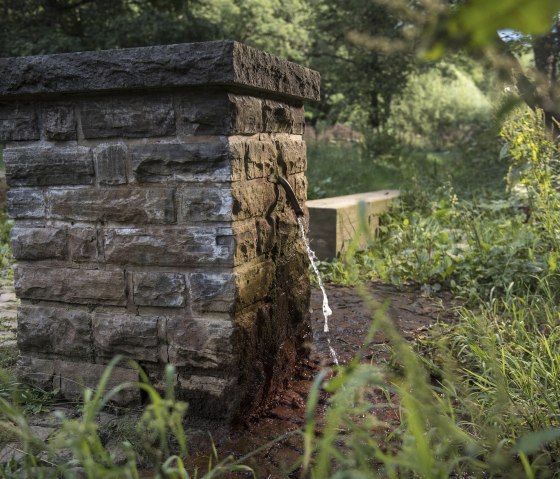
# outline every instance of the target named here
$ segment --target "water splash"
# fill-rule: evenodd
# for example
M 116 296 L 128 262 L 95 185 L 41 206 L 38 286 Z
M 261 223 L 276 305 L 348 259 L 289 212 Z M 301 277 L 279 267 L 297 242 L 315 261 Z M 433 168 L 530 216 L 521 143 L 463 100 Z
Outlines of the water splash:
M 309 240 L 305 232 L 304 217 L 298 217 L 297 221 L 299 225 L 300 231 L 310 263 L 317 278 L 319 286 L 323 296 L 322 310 L 324 319 L 324 325 L 323 330 L 327 335 L 327 342 L 331 357 L 335 365 L 339 366 L 339 363 L 336 352 L 331 344 L 330 334 L 328 319 L 332 314 L 332 311 L 329 305 L 328 298 L 322 280 L 321 276 L 316 263 L 316 258 L 315 254 L 310 247 Z

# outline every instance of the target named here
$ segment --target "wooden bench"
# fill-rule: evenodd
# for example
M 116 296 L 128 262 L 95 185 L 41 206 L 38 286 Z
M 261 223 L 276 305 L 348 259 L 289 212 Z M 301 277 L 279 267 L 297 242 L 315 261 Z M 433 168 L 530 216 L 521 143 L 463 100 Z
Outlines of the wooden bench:
M 364 235 L 357 236 L 361 221 L 365 220 L 369 228 L 370 238 L 373 238 L 379 225 L 379 216 L 388 210 L 390 203 L 399 196 L 399 190 L 384 190 L 380 191 L 370 192 L 307 201 L 306 205 L 309 211 L 309 234 L 311 247 L 319 259 L 330 259 L 341 255 L 353 240 L 357 239 L 359 249 L 367 246 L 368 238 Z M 359 207 L 362 202 L 363 207 Z

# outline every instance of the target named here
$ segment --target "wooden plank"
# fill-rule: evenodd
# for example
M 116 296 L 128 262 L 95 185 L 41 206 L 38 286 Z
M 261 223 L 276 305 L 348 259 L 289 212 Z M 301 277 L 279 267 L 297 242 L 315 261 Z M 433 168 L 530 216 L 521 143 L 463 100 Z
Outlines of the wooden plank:
M 374 239 L 379 223 L 379 216 L 386 211 L 393 200 L 399 196 L 399 190 L 383 190 L 379 191 L 306 201 L 306 205 L 309 211 L 309 233 L 311 246 L 319 259 L 329 259 L 339 256 L 344 253 L 352 241 L 356 239 L 358 248 L 363 250 Z M 367 234 L 358 234 L 363 222 L 365 223 Z

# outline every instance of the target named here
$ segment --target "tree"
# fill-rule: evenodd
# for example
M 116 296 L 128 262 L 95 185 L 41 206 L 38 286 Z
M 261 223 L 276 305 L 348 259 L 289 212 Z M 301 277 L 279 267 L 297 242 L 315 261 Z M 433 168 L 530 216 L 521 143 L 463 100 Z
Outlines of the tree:
M 323 100 L 318 113 L 318 118 L 334 120 L 338 119 L 347 120 L 350 112 L 362 112 L 362 118 L 372 127 L 377 128 L 384 124 L 388 117 L 393 96 L 403 88 L 410 73 L 415 67 L 414 43 L 410 42 L 406 44 L 408 29 L 413 24 L 416 13 L 413 1 L 402 1 L 388 2 L 361 0 L 321 0 L 314 5 L 314 25 L 310 64 L 322 73 Z M 391 48 L 396 42 L 401 48 L 398 55 L 393 55 Z M 372 44 L 376 38 L 380 41 L 376 44 Z
M 215 0 L 210 2 L 203 0 L 0 0 L 0 11 L 2 15 L 2 29 L 0 33 L 0 56 L 12 56 L 139 46 L 225 39 L 239 40 L 248 44 L 297 61 L 304 60 L 308 42 L 308 3 L 302 0 Z

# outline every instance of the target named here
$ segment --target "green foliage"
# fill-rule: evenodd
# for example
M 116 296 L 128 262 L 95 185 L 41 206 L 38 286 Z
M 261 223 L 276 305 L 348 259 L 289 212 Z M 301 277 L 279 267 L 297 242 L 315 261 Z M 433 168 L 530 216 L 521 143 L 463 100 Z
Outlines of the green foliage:
M 513 347 L 508 346 L 508 338 L 495 337 L 492 324 L 483 320 L 483 330 L 465 316 L 468 339 L 458 331 L 445 335 L 453 337 L 451 342 L 440 341 L 435 364 L 420 358 L 396 332 L 393 324 L 383 314 L 384 307 L 372 303 L 366 294 L 363 298 L 371 303 L 374 318 L 368 339 L 379 329 L 389 338 L 400 370 L 392 373 L 373 365 L 360 364 L 359 358 L 338 370 L 337 375 L 322 386 L 330 395 L 325 426 L 320 435 L 314 433 L 314 427 L 308 427 L 305 454 L 303 464 L 310 477 L 359 478 L 404 477 L 439 478 L 456 477 L 540 477 L 557 470 L 554 459 L 558 452 L 557 404 L 547 405 L 548 401 L 555 401 L 559 381 L 555 374 L 557 359 L 553 361 L 552 370 L 539 377 L 550 356 L 543 348 L 532 350 L 534 343 L 526 346 L 532 353 L 532 360 L 516 361 Z M 399 407 L 401 426 L 388 434 L 382 411 Z M 466 358 L 473 353 L 485 368 L 480 374 L 468 369 L 475 361 Z M 527 337 L 507 325 L 507 330 L 519 335 L 512 344 L 523 348 Z M 308 426 L 314 424 L 316 404 L 312 400 L 308 404 Z M 309 398 L 316 398 L 324 377 L 318 377 Z M 542 418 L 548 411 L 553 414 L 540 423 L 532 414 Z M 429 370 L 439 378 L 435 382 L 430 379 Z M 498 342 L 503 349 L 486 344 Z M 548 346 L 554 346 L 554 341 L 546 340 Z M 380 391 L 386 400 L 380 401 Z
M 309 15 L 309 4 L 301 0 L 273 0 L 261 1 L 219 0 L 208 2 L 197 0 L 87 0 L 83 1 L 61 0 L 50 1 L 36 0 L 0 0 L 0 9 L 3 13 L 3 28 L 0 32 L 0 56 L 10 56 L 129 47 L 224 39 L 237 40 L 296 61 L 304 61 L 306 48 L 309 43 L 307 23 Z
M 560 0 L 502 0 L 495 2 L 489 2 L 485 0 L 472 0 L 455 9 L 446 11 L 443 16 L 444 20 L 439 22 L 435 31 L 435 40 L 428 55 L 432 58 L 439 58 L 449 45 L 463 44 L 475 49 L 496 42 L 497 38 L 497 31 L 505 29 L 513 29 L 528 34 L 543 34 L 550 30 L 553 16 L 560 10 Z
M 493 116 L 490 102 L 469 75 L 450 63 L 442 62 L 423 73 L 410 76 L 407 86 L 392 102 L 388 126 L 397 136 L 415 144 L 428 141 L 432 146 L 441 148 L 451 144 L 465 143 L 476 132 L 489 127 Z
M 66 418 L 62 413 L 57 413 L 62 427 L 46 442 L 38 438 L 29 424 L 24 407 L 29 407 L 29 396 L 25 389 L 13 383 L 9 376 L 1 374 L 0 400 L 0 429 L 3 437 L 21 443 L 21 449 L 24 453 L 21 463 L 12 462 L 0 467 L 0 476 L 7 478 L 31 477 L 46 478 L 64 477 L 107 478 L 137 478 L 141 476 L 140 467 L 149 463 L 152 472 L 149 477 L 162 478 L 214 478 L 237 472 L 252 473 L 249 468 L 228 457 L 220 461 L 216 453 L 210 461 L 208 472 L 199 475 L 190 462 L 184 425 L 184 418 L 187 408 L 185 403 L 175 400 L 173 387 L 174 367 L 168 364 L 165 374 L 166 388 L 163 396 L 148 382 L 145 374 L 137 364 L 131 363 L 140 373 L 141 381 L 137 383 L 123 383 L 107 391 L 107 383 L 114 367 L 122 358 L 116 356 L 106 368 L 95 391 L 87 388 L 83 391 L 83 402 L 80 416 L 75 419 Z M 108 449 L 100 434 L 100 427 L 96 420 L 99 414 L 115 396 L 131 388 L 144 391 L 150 401 L 136 425 L 136 437 L 142 439 L 134 444 L 125 439 L 120 445 L 126 456 L 124 464 Z

